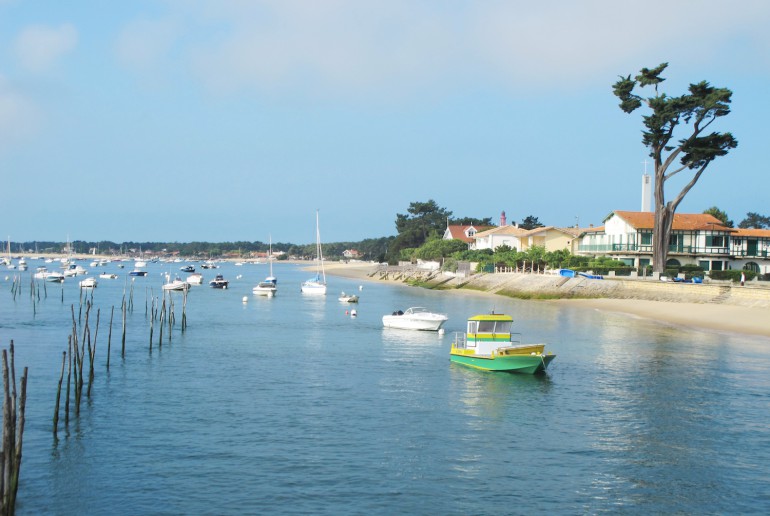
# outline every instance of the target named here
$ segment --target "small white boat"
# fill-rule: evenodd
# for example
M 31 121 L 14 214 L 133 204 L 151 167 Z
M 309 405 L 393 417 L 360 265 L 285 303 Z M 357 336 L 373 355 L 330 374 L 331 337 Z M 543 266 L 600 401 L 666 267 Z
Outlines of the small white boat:
M 139 260 L 134 263 L 135 268 L 139 268 L 146 267 L 147 264 L 146 261 Z
M 170 280 L 170 276 L 166 274 L 166 283 L 162 287 L 163 290 L 170 291 L 185 291 L 190 288 L 190 284 L 187 282 L 177 277 L 173 280 Z
M 28 268 L 28 266 L 26 261 L 22 256 L 19 260 L 18 265 L 18 270 L 21 271 L 26 271 Z
M 106 273 L 106 272 L 99 275 L 99 278 L 104 279 L 117 279 L 119 275 L 111 273 Z
M 203 275 L 199 273 L 194 273 L 189 275 L 188 275 L 186 280 L 189 284 L 194 285 L 201 285 L 203 282 Z
M 46 272 L 44 277 L 45 281 L 50 282 L 56 282 L 60 283 L 64 281 L 65 277 L 63 273 L 52 271 L 54 272 Z
M 95 278 L 91 277 L 85 279 L 80 281 L 79 284 L 80 288 L 93 288 L 97 287 L 97 282 Z
M 438 331 L 441 327 L 449 318 L 444 314 L 432 312 L 423 307 L 411 307 L 404 311 L 396 311 L 389 315 L 385 315 L 382 319 L 384 327 L 391 328 L 430 331 Z
M 340 302 L 351 303 L 358 303 L 359 299 L 360 298 L 356 295 L 348 295 L 344 292 L 342 292 L 340 297 L 338 298 Z

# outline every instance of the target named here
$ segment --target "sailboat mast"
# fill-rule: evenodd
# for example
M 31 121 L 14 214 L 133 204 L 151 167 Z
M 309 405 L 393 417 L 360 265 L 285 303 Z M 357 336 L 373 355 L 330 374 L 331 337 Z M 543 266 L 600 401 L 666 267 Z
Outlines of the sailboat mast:
M 317 254 L 319 261 L 319 266 L 321 271 L 324 285 L 326 283 L 325 272 L 323 264 L 323 259 L 321 243 L 320 236 L 319 211 L 317 210 Z

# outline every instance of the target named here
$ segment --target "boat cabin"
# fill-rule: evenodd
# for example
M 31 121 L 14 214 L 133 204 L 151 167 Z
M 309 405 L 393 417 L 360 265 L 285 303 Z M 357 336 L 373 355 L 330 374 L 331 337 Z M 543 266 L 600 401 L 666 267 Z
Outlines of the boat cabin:
M 458 339 L 455 348 L 462 349 L 474 350 L 475 354 L 488 355 L 499 348 L 511 346 L 512 335 L 511 330 L 513 319 L 511 316 L 500 314 L 486 314 L 474 316 L 468 319 L 466 333 L 464 339 Z

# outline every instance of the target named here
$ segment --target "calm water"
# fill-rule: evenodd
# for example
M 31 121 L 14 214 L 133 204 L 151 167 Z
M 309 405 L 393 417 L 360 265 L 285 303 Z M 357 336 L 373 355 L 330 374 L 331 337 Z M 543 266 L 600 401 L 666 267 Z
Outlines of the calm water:
M 217 271 L 232 281 L 227 291 L 195 286 L 188 299 L 188 330 L 182 335 L 178 325 L 159 350 L 157 324 L 151 353 L 145 304 L 150 286 L 158 295 L 164 271 L 176 271 L 180 264 L 149 264 L 149 276 L 134 281 L 134 312 L 129 315 L 126 357 L 120 358 L 120 307 L 128 265 L 118 280 L 101 280 L 93 298 L 102 313 L 97 343 L 97 370 L 91 398 L 55 441 L 51 429 L 56 385 L 70 327 L 70 305 L 78 312 L 78 283 L 71 278 L 62 286 L 50 284 L 34 315 L 29 295 L 29 272 L 24 273 L 23 293 L 13 301 L 10 280 L 0 283 L 0 337 L 3 348 L 15 340 L 17 371 L 29 366 L 27 425 L 17 509 L 20 514 L 363 514 L 694 513 L 767 513 L 770 495 L 770 339 L 692 331 L 584 309 L 369 283 L 330 277 L 329 295 L 321 299 L 303 297 L 298 286 L 309 274 L 285 263 L 275 267 L 280 293 L 273 299 L 251 296 L 251 287 L 268 273 L 266 265 L 228 266 L 203 273 L 210 280 Z M 483 373 L 449 363 L 451 332 L 463 330 L 467 316 L 492 310 L 513 314 L 526 340 L 547 342 L 558 356 L 544 377 Z M 411 306 L 426 306 L 450 315 L 446 336 L 382 329 L 381 315 Z M 110 372 L 105 369 L 109 312 L 115 305 Z M 337 302 L 341 290 L 361 294 L 359 306 Z M 344 313 L 353 307 L 359 314 L 354 319 Z

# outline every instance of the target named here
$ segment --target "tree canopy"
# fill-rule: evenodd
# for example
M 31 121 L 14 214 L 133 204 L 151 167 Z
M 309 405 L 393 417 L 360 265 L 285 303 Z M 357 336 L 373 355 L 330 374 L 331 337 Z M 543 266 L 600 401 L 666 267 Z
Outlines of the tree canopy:
M 755 229 L 766 229 L 770 228 L 770 217 L 761 215 L 757 213 L 752 212 L 748 212 L 745 219 L 739 223 L 738 228 L 748 229 L 750 228 Z
M 395 223 L 398 234 L 388 250 L 387 257 L 389 262 L 394 263 L 401 255 L 401 250 L 409 248 L 419 248 L 432 236 L 442 235 L 452 214 L 449 210 L 438 206 L 433 199 L 423 202 L 411 202 L 406 214 L 397 214 Z
M 653 235 L 653 266 L 655 271 L 663 273 L 667 259 L 669 238 L 674 213 L 684 197 L 693 187 L 711 162 L 718 157 L 725 155 L 739 144 L 731 133 L 707 132 L 716 120 L 729 114 L 732 93 L 729 89 L 713 87 L 705 81 L 689 85 L 688 93 L 678 96 L 669 96 L 658 91 L 665 79 L 660 76 L 669 64 L 664 62 L 654 69 L 643 68 L 636 77 L 622 76 L 613 86 L 613 92 L 620 100 L 620 108 L 626 113 L 631 113 L 644 105 L 649 111 L 643 117 L 642 143 L 647 147 L 654 162 L 655 184 L 654 192 L 655 204 L 655 221 Z M 672 200 L 666 201 L 665 183 L 682 172 L 691 173 L 689 180 Z M 637 88 L 653 87 L 655 95 L 645 98 L 633 92 Z
M 538 217 L 532 216 L 534 215 L 529 215 L 523 219 L 519 225 L 520 228 L 528 230 L 534 229 L 540 227 L 544 227 L 544 224 L 540 223 Z
M 702 212 L 705 214 L 709 214 L 720 220 L 726 227 L 734 228 L 734 221 L 730 220 L 726 212 L 723 211 L 718 208 L 719 207 L 713 206 Z

